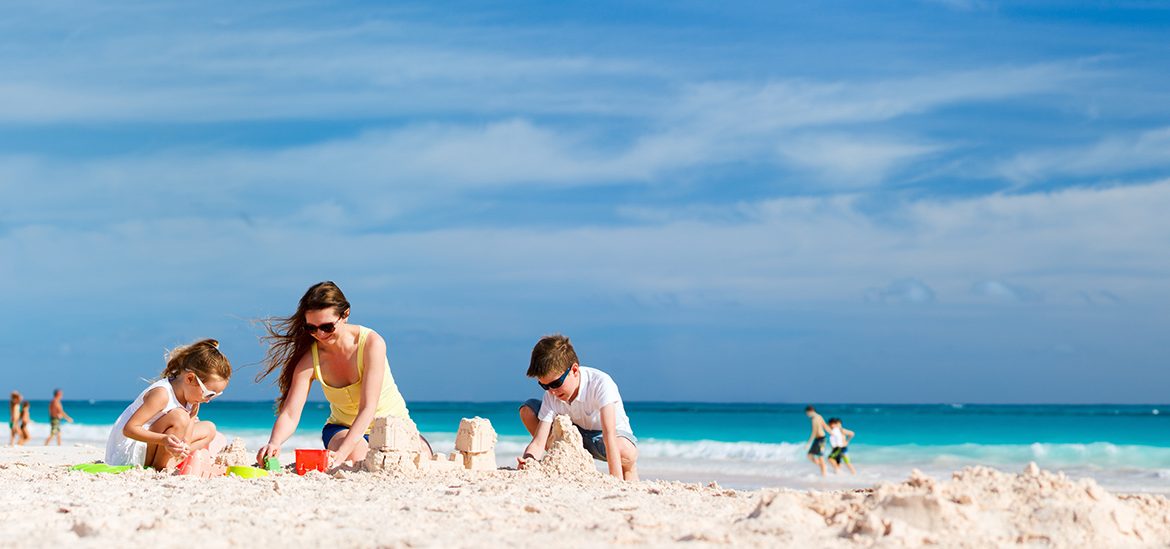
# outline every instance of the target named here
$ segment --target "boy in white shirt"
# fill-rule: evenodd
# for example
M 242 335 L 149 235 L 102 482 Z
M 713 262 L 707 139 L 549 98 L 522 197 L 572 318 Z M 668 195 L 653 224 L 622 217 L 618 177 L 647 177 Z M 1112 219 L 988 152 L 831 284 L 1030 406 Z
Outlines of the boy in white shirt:
M 543 399 L 528 399 L 519 409 L 521 420 L 533 438 L 518 461 L 521 467 L 526 457 L 541 458 L 546 449 L 553 419 L 556 415 L 567 414 L 581 433 L 585 449 L 596 459 L 607 462 L 610 474 L 619 478 L 632 481 L 638 480 L 636 462 L 638 454 L 634 435 L 616 384 L 609 375 L 597 369 L 581 366 L 568 337 L 559 334 L 542 337 L 533 348 L 527 376 L 534 378 L 545 392 Z
M 828 457 L 828 461 L 833 465 L 835 473 L 839 473 L 842 462 L 847 466 L 851 473 L 855 475 L 856 471 L 847 453 L 849 443 L 854 436 L 854 432 L 843 427 L 841 418 L 831 418 L 828 423 L 829 429 L 829 439 L 831 447 L 831 452 Z

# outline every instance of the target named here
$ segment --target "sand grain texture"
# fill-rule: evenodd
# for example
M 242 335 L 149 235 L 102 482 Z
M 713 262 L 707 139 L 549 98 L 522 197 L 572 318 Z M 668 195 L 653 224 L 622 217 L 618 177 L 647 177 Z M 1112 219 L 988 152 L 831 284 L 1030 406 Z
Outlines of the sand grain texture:
M 333 547 L 370 546 L 597 546 L 605 544 L 667 545 L 686 541 L 690 545 L 861 547 L 912 547 L 930 544 L 948 547 L 1164 547 L 1170 544 L 1170 502 L 1158 495 L 1115 496 L 1088 480 L 1072 480 L 1036 469 L 1015 474 L 970 467 L 944 482 L 917 475 L 900 484 L 884 484 L 867 491 L 813 493 L 784 490 L 739 491 L 675 482 L 624 483 L 598 473 L 575 472 L 563 462 L 528 471 L 422 471 L 373 473 L 346 471 L 334 476 L 314 472 L 303 477 L 287 474 L 251 480 L 228 477 L 201 480 L 139 470 L 120 475 L 92 475 L 69 471 L 65 464 L 98 459 L 99 448 L 54 449 L 0 451 L 0 545 L 25 547 L 154 545 L 185 548 L 196 538 L 200 547 L 324 544 Z M 571 474 L 559 477 L 562 466 Z M 566 452 L 566 460 L 580 457 Z

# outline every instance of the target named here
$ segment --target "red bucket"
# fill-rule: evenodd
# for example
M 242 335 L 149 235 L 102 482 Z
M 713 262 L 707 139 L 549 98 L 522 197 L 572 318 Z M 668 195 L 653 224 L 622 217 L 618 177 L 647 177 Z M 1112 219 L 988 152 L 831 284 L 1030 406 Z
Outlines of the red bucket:
M 295 456 L 296 462 L 295 467 L 298 475 L 303 475 L 312 470 L 325 472 L 328 466 L 328 450 L 322 449 L 318 450 L 314 449 L 295 449 Z

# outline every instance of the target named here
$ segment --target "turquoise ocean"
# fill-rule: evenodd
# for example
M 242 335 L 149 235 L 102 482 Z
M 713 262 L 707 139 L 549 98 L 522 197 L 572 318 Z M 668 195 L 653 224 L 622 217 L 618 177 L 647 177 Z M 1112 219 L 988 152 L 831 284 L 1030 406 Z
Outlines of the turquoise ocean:
M 1170 405 L 953 405 L 819 404 L 817 410 L 827 418 L 838 417 L 857 434 L 849 450 L 859 475 L 832 475 L 824 479 L 805 457 L 810 426 L 801 404 L 745 404 L 626 402 L 627 411 L 639 443 L 641 472 L 644 477 L 720 484 L 727 487 L 851 488 L 904 479 L 914 468 L 942 478 L 967 465 L 984 465 L 1007 471 L 1020 471 L 1030 462 L 1077 477 L 1092 477 L 1113 490 L 1170 493 Z M 529 440 L 516 415 L 518 402 L 412 402 L 411 415 L 437 451 L 451 451 L 459 418 L 477 416 L 489 418 L 501 436 L 496 455 L 501 466 L 511 464 Z M 266 442 L 274 418 L 272 402 L 215 401 L 204 406 L 200 418 L 214 421 L 225 435 L 242 438 L 252 450 Z M 66 444 L 88 444 L 103 447 L 110 428 L 128 401 L 65 401 L 66 410 L 77 422 L 63 426 Z M 329 413 L 327 403 L 309 402 L 295 436 L 283 447 L 288 456 L 294 448 L 321 447 L 320 429 Z M 47 402 L 33 402 L 33 444 L 41 444 L 47 434 Z

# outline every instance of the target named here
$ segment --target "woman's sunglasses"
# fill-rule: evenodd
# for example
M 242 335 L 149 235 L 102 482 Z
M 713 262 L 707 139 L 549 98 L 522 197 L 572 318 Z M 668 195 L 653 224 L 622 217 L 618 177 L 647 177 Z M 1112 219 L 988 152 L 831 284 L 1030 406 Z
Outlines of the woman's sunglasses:
M 538 380 L 538 385 L 545 391 L 559 388 L 563 385 L 568 375 L 572 370 L 571 365 L 560 377 L 554 380 L 547 384 L 543 383 Z
M 330 334 L 334 332 L 336 328 L 336 322 L 332 322 L 328 323 L 324 323 L 320 325 L 315 325 L 306 323 L 303 328 L 306 333 L 312 334 L 319 330 L 326 334 Z

